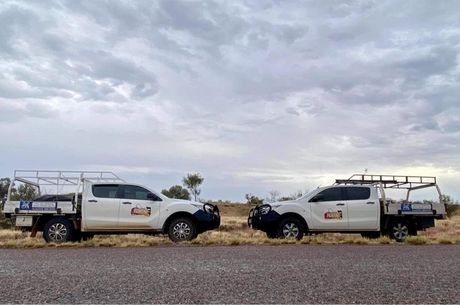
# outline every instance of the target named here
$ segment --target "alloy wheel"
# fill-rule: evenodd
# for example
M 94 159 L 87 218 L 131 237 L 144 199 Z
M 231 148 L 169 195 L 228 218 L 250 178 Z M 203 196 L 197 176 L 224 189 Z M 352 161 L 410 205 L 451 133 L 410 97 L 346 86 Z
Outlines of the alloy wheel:
M 176 224 L 173 229 L 173 235 L 179 240 L 187 240 L 189 237 L 191 233 L 191 229 L 189 225 L 187 223 L 183 222 L 180 222 Z
M 285 238 L 297 238 L 299 234 L 300 230 L 298 226 L 294 223 L 289 222 L 284 225 L 282 231 Z
M 406 224 L 398 223 L 393 226 L 393 235 L 395 238 L 396 239 L 401 241 L 405 239 L 409 234 L 409 229 Z
M 63 242 L 66 240 L 67 232 L 68 232 L 66 227 L 64 224 L 60 223 L 56 223 L 52 225 L 51 225 L 48 230 L 48 234 L 51 241 L 58 243 Z

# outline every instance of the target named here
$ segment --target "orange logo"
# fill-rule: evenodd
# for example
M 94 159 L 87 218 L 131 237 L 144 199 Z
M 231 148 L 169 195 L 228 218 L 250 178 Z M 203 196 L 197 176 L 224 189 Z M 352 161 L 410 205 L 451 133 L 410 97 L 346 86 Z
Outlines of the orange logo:
M 140 207 L 135 207 L 131 209 L 131 215 L 148 216 L 152 215 L 151 214 L 151 208 L 149 207 L 144 208 Z
M 329 211 L 325 213 L 324 216 L 325 219 L 341 219 L 343 218 L 342 211 Z

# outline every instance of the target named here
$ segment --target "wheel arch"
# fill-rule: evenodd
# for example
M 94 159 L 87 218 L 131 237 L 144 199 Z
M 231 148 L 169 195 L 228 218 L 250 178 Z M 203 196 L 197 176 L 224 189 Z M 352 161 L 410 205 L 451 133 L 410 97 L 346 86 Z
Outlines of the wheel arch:
M 416 218 L 415 218 L 411 215 L 394 215 L 387 217 L 384 221 L 384 228 L 385 232 L 390 230 L 392 225 L 398 222 L 405 223 L 410 228 L 415 228 L 416 226 Z
M 72 224 L 74 230 L 79 230 L 78 226 L 75 219 L 72 217 L 64 215 L 45 215 L 38 216 L 38 219 L 36 221 L 37 230 L 42 232 L 46 223 L 53 219 L 57 218 L 61 218 L 66 219 Z
M 281 215 L 277 223 L 278 226 L 284 219 L 290 218 L 294 218 L 300 221 L 302 224 L 304 232 L 307 232 L 309 228 L 307 223 L 304 217 L 303 218 L 300 214 L 293 212 L 289 212 Z
M 194 217 L 191 213 L 183 211 L 179 211 L 172 214 L 167 218 L 163 225 L 162 230 L 163 233 L 167 233 L 170 222 L 175 219 L 181 217 L 189 218 L 195 225 L 196 223 L 196 221 Z

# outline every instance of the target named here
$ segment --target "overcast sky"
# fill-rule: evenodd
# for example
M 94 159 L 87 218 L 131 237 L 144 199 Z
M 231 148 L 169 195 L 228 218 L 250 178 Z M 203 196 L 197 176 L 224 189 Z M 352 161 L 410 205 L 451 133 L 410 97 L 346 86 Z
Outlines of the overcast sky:
M 284 195 L 329 184 L 336 178 L 346 178 L 354 173 L 398 174 L 437 175 L 443 192 L 460 199 L 460 1 L 454 1 L 174 1 L 0 1 L 0 8 L 0 176 L 11 176 L 14 169 L 94 169 L 113 170 L 123 177 L 159 190 L 179 183 L 187 172 L 200 172 L 205 178 L 201 198 L 243 200 L 245 192 L 264 197 L 273 189 Z

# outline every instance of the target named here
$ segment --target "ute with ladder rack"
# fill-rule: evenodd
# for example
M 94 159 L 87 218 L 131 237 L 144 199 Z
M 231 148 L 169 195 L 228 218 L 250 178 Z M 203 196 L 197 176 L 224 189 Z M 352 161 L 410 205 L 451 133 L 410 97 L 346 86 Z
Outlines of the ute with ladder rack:
M 356 174 L 347 179 L 337 179 L 333 185 L 319 188 L 295 200 L 271 203 L 258 206 L 250 211 L 248 222 L 249 226 L 266 232 L 268 237 L 302 238 L 303 234 L 312 234 L 328 232 L 359 233 L 366 237 L 373 238 L 383 235 L 388 235 L 398 241 L 403 241 L 410 235 L 416 235 L 418 231 L 435 226 L 435 219 L 443 219 L 446 214 L 445 206 L 442 201 L 442 195 L 436 177 L 399 175 L 382 175 Z M 428 201 L 411 200 L 411 195 L 416 191 L 430 188 L 436 192 L 436 200 Z M 400 200 L 393 200 L 387 197 L 390 190 L 401 190 L 405 192 L 405 198 Z
M 14 225 L 30 232 L 32 237 L 39 231 L 43 231 L 43 237 L 48 242 L 78 241 L 82 239 L 90 238 L 96 234 L 118 234 L 133 233 L 156 234 L 168 234 L 171 240 L 176 241 L 190 240 L 196 237 L 199 233 L 220 227 L 220 216 L 218 208 L 214 205 L 169 198 L 146 187 L 135 183 L 128 183 L 112 172 L 102 171 L 84 171 L 16 170 L 10 184 L 7 195 L 2 201 L 2 213 L 13 221 Z

